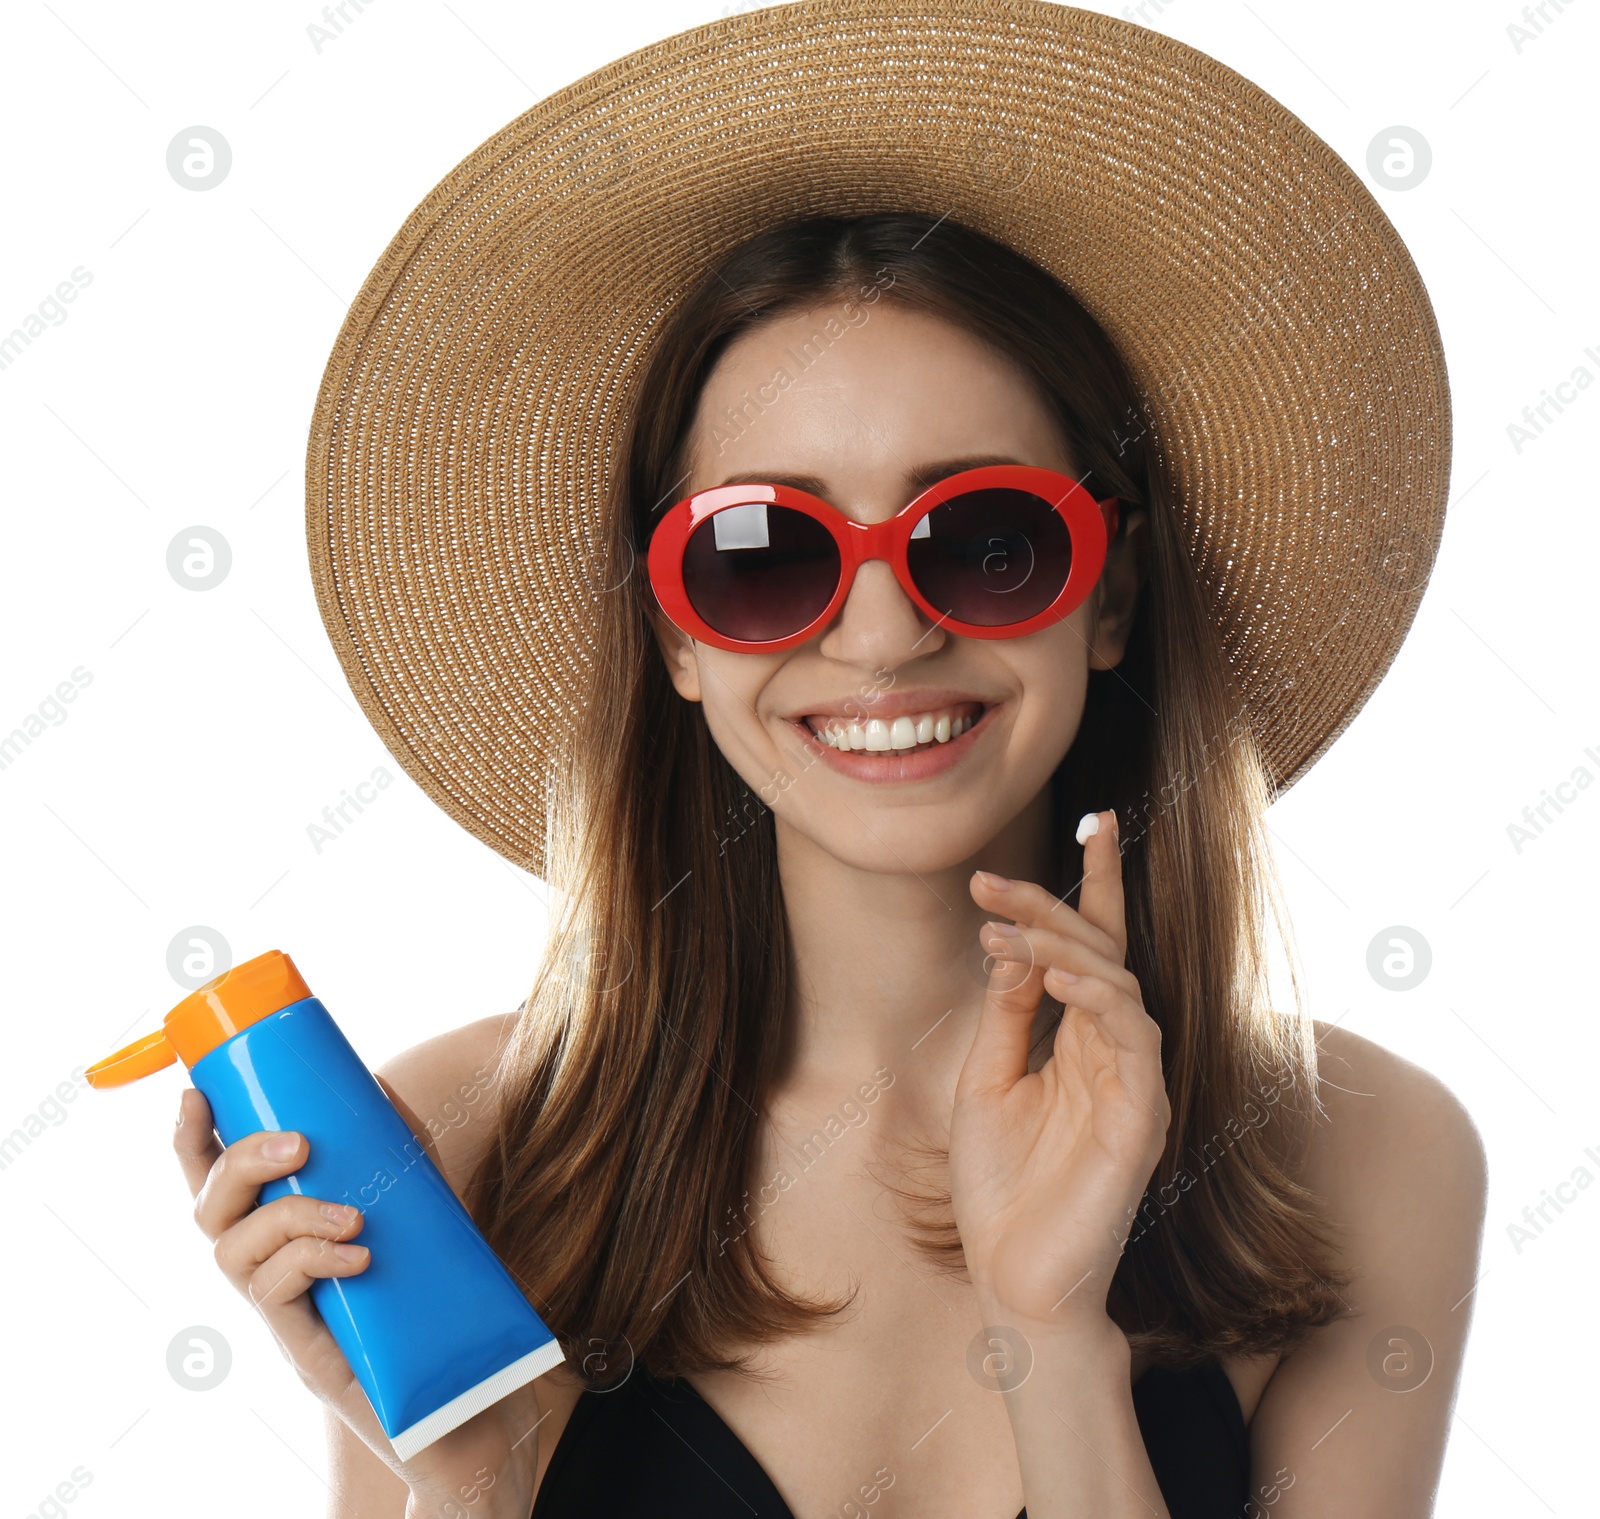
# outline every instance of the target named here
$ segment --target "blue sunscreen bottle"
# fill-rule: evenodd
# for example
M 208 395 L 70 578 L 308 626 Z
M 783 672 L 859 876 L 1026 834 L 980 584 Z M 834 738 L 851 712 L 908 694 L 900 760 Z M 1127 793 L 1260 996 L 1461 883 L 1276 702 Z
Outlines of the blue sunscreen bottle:
M 224 1145 L 265 1129 L 304 1133 L 311 1153 L 301 1169 L 260 1188 L 262 1204 L 292 1192 L 358 1207 L 365 1221 L 356 1239 L 371 1250 L 366 1270 L 348 1278 L 317 1278 L 310 1288 L 312 1300 L 367 1396 L 398 1457 L 403 1461 L 563 1360 L 561 1349 L 410 1128 L 284 953 L 271 950 L 207 982 L 166 1014 L 162 1029 L 86 1069 L 91 1087 L 122 1085 L 182 1059 L 211 1106 L 215 1128 Z

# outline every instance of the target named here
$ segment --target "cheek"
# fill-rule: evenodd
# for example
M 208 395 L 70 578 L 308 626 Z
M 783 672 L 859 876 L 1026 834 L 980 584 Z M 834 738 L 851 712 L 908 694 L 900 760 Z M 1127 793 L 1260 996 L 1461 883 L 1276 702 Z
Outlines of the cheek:
M 702 711 L 709 733 L 732 768 L 753 788 L 767 783 L 785 761 L 757 713 L 760 695 L 783 657 L 729 653 L 700 644 L 696 652 L 700 681 Z
M 1012 758 L 1032 770 L 1052 771 L 1070 747 L 1081 724 L 1088 687 L 1086 628 L 1081 626 L 1079 613 L 1023 642 L 1031 646 L 1015 650 L 1014 667 L 1022 695 L 1012 734 Z

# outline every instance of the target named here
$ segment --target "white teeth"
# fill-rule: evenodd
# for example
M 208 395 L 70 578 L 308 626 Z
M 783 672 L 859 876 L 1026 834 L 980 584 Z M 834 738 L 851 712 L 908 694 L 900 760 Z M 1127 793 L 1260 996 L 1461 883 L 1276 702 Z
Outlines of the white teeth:
M 828 720 L 822 728 L 814 730 L 818 738 L 842 752 L 861 750 L 876 752 L 904 751 L 933 742 L 947 743 L 972 727 L 977 719 L 970 716 L 957 716 L 947 711 L 903 714 L 890 719 L 870 718 L 865 721 Z

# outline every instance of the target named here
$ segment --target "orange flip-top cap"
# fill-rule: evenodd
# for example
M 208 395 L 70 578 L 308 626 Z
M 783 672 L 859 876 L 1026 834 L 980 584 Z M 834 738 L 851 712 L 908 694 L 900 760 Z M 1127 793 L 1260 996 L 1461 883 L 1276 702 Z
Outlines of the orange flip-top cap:
M 233 967 L 192 992 L 166 1014 L 161 1031 L 145 1036 L 86 1069 L 88 1085 L 99 1088 L 123 1085 L 181 1060 L 190 1068 L 233 1035 L 280 1010 L 312 995 L 289 956 L 275 949 Z

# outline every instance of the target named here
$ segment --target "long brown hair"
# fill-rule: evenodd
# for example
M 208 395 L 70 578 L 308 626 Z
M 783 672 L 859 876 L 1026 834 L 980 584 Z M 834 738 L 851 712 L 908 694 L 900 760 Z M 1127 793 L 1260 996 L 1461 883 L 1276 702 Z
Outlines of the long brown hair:
M 1175 517 L 1156 432 L 1113 342 L 1063 284 L 1016 252 L 950 219 L 885 214 L 809 220 L 773 229 L 736 248 L 670 312 L 627 407 L 608 517 L 587 703 L 551 787 L 547 852 L 555 905 L 549 947 L 506 1057 L 498 1132 L 467 1194 L 475 1217 L 579 1364 L 597 1343 L 669 1376 L 748 1366 L 728 1347 L 805 1331 L 846 1307 L 789 1295 L 746 1233 L 748 1167 L 789 994 L 789 961 L 772 814 L 723 758 L 699 711 L 674 691 L 647 623 L 643 556 L 658 509 L 678 498 L 688 427 L 705 380 L 731 339 L 772 315 L 844 300 L 847 319 L 877 299 L 899 302 L 957 323 L 1021 364 L 1051 408 L 1071 455 L 1095 488 L 1149 514 L 1148 570 L 1128 651 L 1116 671 L 1092 672 L 1081 730 L 1052 780 L 1061 889 L 1070 892 L 1083 858 L 1070 829 L 1086 810 L 1117 809 L 1123 845 L 1130 964 L 1158 1025 L 1172 1113 L 1167 1144 L 1128 1236 L 1108 1305 L 1135 1348 L 1173 1366 L 1223 1352 L 1280 1351 L 1342 1309 L 1321 1220 L 1292 1173 L 1315 1104 L 1315 1043 L 1304 1011 L 1279 1016 L 1264 1005 L 1264 914 L 1274 901 L 1261 819 L 1269 788 Z M 930 1259 L 959 1271 L 960 1244 L 948 1215 L 948 1190 L 898 1186 Z

